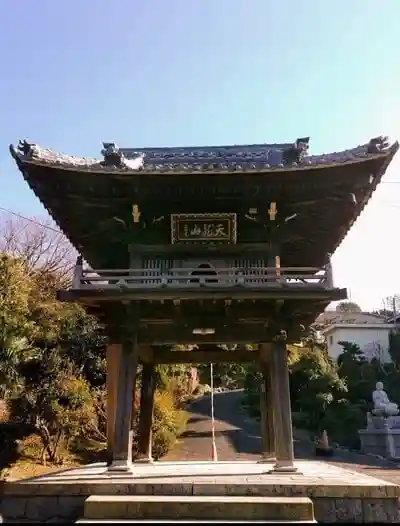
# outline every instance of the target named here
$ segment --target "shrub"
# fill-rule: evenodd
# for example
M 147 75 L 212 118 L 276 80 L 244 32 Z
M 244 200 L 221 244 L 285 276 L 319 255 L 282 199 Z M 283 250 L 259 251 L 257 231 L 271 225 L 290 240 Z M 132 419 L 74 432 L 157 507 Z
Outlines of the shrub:
M 153 422 L 153 432 L 154 436 L 165 431 L 173 433 L 175 436 L 179 436 L 184 430 L 187 419 L 185 411 L 176 408 L 172 394 L 167 391 L 157 391 L 155 397 L 155 402 Z
M 193 391 L 193 396 L 201 396 L 210 393 L 211 389 L 209 385 L 207 384 L 198 384 Z
M 157 390 L 155 394 L 155 398 L 152 429 L 152 456 L 157 460 L 168 453 L 175 443 L 176 439 L 185 429 L 188 417 L 186 412 L 176 407 L 173 395 L 170 391 Z M 137 452 L 139 424 L 140 415 L 139 410 L 139 395 L 135 396 L 135 419 L 134 426 L 133 449 L 134 456 Z
M 9 399 L 10 416 L 13 421 L 31 425 L 42 441 L 41 461 L 45 462 L 46 458 L 52 462 L 57 462 L 59 450 L 64 446 L 68 446 L 70 440 L 85 434 L 88 429 L 97 428 L 97 414 L 94 407 L 95 399 L 88 383 L 82 378 L 77 377 L 66 367 L 58 369 L 51 367 L 57 364 L 57 360 L 47 362 L 45 368 L 43 363 L 37 360 L 32 360 L 24 365 L 24 384 L 20 391 Z

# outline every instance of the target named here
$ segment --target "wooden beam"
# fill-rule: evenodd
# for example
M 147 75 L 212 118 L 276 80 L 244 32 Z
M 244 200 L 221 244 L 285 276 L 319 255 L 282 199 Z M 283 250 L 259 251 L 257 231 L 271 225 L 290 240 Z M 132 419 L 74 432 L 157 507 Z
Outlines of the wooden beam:
M 61 301 L 66 301 L 86 303 L 105 301 L 119 301 L 124 300 L 133 302 L 147 300 L 168 300 L 172 299 L 191 300 L 211 299 L 216 300 L 229 298 L 235 300 L 276 300 L 281 299 L 318 300 L 337 301 L 347 298 L 347 289 L 341 289 L 325 290 L 320 287 L 288 287 L 287 288 L 279 287 L 252 288 L 248 287 L 234 287 L 228 288 L 224 287 L 200 288 L 196 290 L 184 288 L 183 289 L 175 288 L 115 290 L 110 289 L 104 290 L 97 289 L 73 290 L 66 290 L 58 291 L 57 298 Z
M 205 334 L 199 334 L 193 333 L 193 329 L 179 326 L 140 328 L 138 337 L 141 345 L 164 345 L 187 344 L 196 344 L 200 345 L 221 344 L 231 343 L 242 344 L 256 343 L 266 341 L 270 341 L 276 332 L 262 325 L 248 325 L 243 324 L 231 326 L 215 328 L 215 333 Z
M 260 354 L 256 351 L 241 350 L 229 351 L 223 350 L 215 351 L 196 350 L 188 351 L 163 351 L 160 350 L 155 352 L 154 359 L 156 364 L 191 363 L 195 364 L 208 363 L 237 363 L 250 362 L 258 359 Z
M 145 255 L 160 255 L 164 256 L 168 254 L 222 254 L 226 255 L 231 254 L 255 253 L 264 254 L 269 250 L 269 242 L 263 243 L 248 243 L 220 245 L 216 246 L 198 245 L 194 244 L 190 245 L 175 244 L 167 245 L 150 245 L 138 244 L 133 247 L 136 254 Z

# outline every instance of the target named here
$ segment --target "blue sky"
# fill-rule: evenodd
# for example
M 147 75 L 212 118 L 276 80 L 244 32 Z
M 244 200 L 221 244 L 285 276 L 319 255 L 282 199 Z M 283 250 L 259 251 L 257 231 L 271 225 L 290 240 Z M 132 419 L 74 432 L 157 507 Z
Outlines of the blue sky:
M 333 2 L 306 0 L 115 0 L 58 1 L 2 0 L 0 43 L 2 58 L 0 90 L 0 205 L 25 215 L 45 217 L 45 211 L 22 179 L 7 151 L 8 144 L 26 138 L 43 146 L 76 155 L 99 156 L 102 141 L 113 141 L 123 147 L 225 144 L 289 141 L 310 134 L 312 154 L 354 147 L 381 133 L 400 140 L 399 0 L 337 0 Z M 400 215 L 400 153 L 379 190 L 334 257 L 336 283 L 351 288 L 351 298 L 366 308 L 380 307 L 383 296 L 400 291 L 398 227 Z

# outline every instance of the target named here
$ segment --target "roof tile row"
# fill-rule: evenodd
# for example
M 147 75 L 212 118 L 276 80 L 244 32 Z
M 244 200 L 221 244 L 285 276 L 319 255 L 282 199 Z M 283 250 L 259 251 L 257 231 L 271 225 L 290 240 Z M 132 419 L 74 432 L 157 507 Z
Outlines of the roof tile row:
M 360 161 L 375 156 L 384 154 L 397 145 L 391 145 L 386 137 L 378 137 L 361 146 L 339 152 L 319 155 L 307 155 L 308 147 L 308 139 L 298 139 L 294 144 L 275 144 L 209 147 L 163 148 L 120 149 L 113 143 L 103 143 L 103 160 L 71 156 L 45 149 L 26 141 L 20 141 L 17 148 L 10 146 L 11 153 L 20 162 L 26 162 L 49 165 L 56 167 L 92 171 L 113 171 L 117 170 L 130 171 L 184 172 L 203 171 L 211 172 L 230 171 L 264 171 L 338 165 L 346 163 Z

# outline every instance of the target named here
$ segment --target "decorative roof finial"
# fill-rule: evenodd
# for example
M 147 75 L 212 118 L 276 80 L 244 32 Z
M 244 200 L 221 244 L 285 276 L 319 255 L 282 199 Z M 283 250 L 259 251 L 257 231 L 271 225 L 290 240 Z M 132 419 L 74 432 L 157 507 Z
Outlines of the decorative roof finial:
M 123 156 L 119 149 L 115 143 L 107 142 L 103 142 L 103 148 L 101 152 L 104 157 L 103 166 L 121 168 L 123 165 Z
M 284 165 L 296 164 L 300 164 L 308 153 L 310 137 L 302 137 L 304 138 L 299 138 L 294 142 L 292 146 L 284 151 L 282 157 L 282 161 Z
M 369 154 L 380 153 L 384 152 L 386 149 L 390 147 L 390 143 L 388 137 L 389 136 L 380 136 L 371 139 L 368 144 L 367 151 Z
M 145 154 L 138 152 L 136 157 L 132 159 L 127 159 L 120 150 L 115 143 L 107 142 L 103 142 L 103 148 L 101 152 L 104 157 L 104 161 L 100 164 L 105 167 L 112 168 L 139 170 L 143 169 L 144 160 Z

